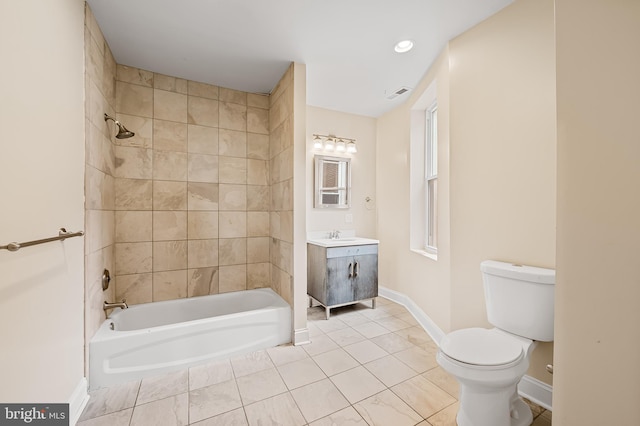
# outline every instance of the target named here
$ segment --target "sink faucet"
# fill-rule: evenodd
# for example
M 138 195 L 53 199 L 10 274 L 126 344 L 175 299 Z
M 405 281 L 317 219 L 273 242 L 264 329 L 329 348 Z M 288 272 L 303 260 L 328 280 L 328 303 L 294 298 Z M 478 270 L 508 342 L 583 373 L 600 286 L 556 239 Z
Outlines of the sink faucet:
M 116 308 L 126 309 L 129 307 L 128 306 L 125 299 L 123 299 L 122 302 L 110 303 L 104 301 L 103 305 L 103 309 L 106 314 L 107 310 L 108 310 Z
M 334 230 L 329 233 L 329 238 L 332 239 L 339 239 L 340 237 L 340 231 L 338 230 Z

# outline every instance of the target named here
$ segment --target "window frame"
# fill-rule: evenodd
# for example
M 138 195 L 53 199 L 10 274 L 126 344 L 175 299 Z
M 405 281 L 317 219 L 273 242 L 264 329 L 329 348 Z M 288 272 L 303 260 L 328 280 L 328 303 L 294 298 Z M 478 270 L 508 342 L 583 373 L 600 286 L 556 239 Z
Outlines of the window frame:
M 436 99 L 429 107 L 425 109 L 424 167 L 424 197 L 425 207 L 424 211 L 425 215 L 424 220 L 425 221 L 424 250 L 432 254 L 437 254 L 438 234 L 437 230 L 438 224 L 437 206 L 438 206 L 437 192 L 438 174 L 438 134 L 437 130 L 438 118 L 438 105 Z

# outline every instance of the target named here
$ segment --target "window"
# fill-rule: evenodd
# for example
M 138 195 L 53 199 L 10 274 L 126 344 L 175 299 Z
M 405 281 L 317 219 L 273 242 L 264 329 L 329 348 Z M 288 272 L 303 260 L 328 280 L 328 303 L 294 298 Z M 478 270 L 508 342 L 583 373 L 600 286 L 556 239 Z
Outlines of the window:
M 438 143 L 438 106 L 437 102 L 436 81 L 433 81 L 410 109 L 410 154 L 409 158 L 410 174 L 410 247 L 411 251 L 436 261 L 438 257 Z
M 425 177 L 424 186 L 425 194 L 424 198 L 426 203 L 425 210 L 426 214 L 425 221 L 426 227 L 425 243 L 425 248 L 428 252 L 437 253 L 437 245 L 438 241 L 437 226 L 438 221 L 437 210 L 437 191 L 438 169 L 437 154 L 438 150 L 437 129 L 437 104 L 433 103 L 426 111 L 425 124 L 425 168 L 424 166 Z

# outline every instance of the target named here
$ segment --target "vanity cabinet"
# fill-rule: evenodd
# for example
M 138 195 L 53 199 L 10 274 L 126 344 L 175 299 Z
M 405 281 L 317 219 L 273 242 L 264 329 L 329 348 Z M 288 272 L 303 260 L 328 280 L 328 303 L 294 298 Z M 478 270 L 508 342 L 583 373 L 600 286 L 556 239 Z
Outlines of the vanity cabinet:
M 372 308 L 375 308 L 375 298 L 378 294 L 378 244 L 329 247 L 325 247 L 309 243 L 307 247 L 308 281 L 307 291 L 309 296 L 325 307 L 327 320 L 329 317 L 331 308 L 347 305 L 366 300 L 372 300 Z

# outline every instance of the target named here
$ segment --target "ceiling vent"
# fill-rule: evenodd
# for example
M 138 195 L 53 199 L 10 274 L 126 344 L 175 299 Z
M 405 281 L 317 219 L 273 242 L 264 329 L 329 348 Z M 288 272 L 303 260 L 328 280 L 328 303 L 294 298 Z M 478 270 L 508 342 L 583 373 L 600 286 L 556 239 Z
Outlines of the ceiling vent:
M 387 93 L 386 96 L 387 99 L 391 100 L 410 91 L 412 89 L 411 88 L 404 86 L 403 86 L 398 89 L 390 93 Z

